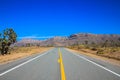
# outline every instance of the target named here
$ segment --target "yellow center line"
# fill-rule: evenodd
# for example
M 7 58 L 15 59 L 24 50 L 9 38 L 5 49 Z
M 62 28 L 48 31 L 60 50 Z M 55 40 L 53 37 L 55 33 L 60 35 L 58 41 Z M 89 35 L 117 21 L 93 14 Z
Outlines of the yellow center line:
M 58 61 L 60 64 L 61 77 L 61 80 L 66 80 L 65 72 L 64 69 L 64 65 L 62 59 L 62 54 L 59 47 L 58 54 L 59 52 L 59 57 Z

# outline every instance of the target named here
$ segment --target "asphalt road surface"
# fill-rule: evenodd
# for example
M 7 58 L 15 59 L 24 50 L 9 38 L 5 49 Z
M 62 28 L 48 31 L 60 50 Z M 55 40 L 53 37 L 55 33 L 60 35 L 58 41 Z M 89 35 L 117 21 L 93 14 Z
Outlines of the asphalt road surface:
M 17 60 L 7 64 L 0 65 L 0 80 L 61 80 L 61 74 L 60 65 L 58 61 L 59 57 L 58 50 L 58 48 L 54 48 L 54 49 L 48 51 L 41 54 L 37 54 L 29 57 Z M 66 80 L 120 80 L 120 67 L 118 66 L 113 65 L 106 62 L 95 59 L 84 55 L 75 53 L 68 51 L 64 48 L 60 48 L 61 54 L 62 54 L 62 58 Z

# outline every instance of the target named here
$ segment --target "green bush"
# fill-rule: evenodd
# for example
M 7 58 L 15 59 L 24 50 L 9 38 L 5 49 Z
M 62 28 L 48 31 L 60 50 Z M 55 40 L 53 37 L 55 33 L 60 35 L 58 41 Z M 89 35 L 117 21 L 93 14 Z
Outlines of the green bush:
M 9 28 L 11 29 L 6 29 L 3 31 L 4 32 L 0 34 L 0 50 L 2 55 L 10 53 L 10 51 L 9 53 L 10 45 L 16 42 L 16 41 L 17 36 L 13 29 Z

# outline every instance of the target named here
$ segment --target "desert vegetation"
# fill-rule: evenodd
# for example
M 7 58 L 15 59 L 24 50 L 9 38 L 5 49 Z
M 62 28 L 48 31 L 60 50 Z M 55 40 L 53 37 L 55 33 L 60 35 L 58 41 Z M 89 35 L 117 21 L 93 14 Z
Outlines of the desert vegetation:
M 103 56 L 108 58 L 117 59 L 115 60 L 120 60 L 120 41 L 119 37 L 117 42 L 116 42 L 113 40 L 105 40 L 105 41 L 101 43 L 97 43 L 93 42 L 89 43 L 89 40 L 85 40 L 83 44 L 79 44 L 77 43 L 78 44 L 74 44 L 72 45 L 67 47 L 69 48 L 81 51 L 94 54 L 96 55 Z
M 10 50 L 11 54 L 6 55 L 2 56 L 4 55 L 0 55 L 0 63 L 6 63 L 17 59 L 29 56 L 32 56 L 30 55 L 41 53 L 50 49 L 52 48 L 48 47 L 42 47 L 32 46 L 30 47 L 14 47 Z
M 4 32 L 0 33 L 0 52 L 2 55 L 9 54 L 10 54 L 10 50 L 9 52 L 10 48 L 10 45 L 16 42 L 17 35 L 12 28 L 7 29 L 9 28 L 6 29 L 2 31 Z
M 20 41 L 17 41 L 17 35 L 15 31 L 11 28 L 8 28 L 4 30 L 0 33 L 0 63 L 3 63 L 18 59 L 20 58 L 29 56 L 37 53 L 41 53 L 45 51 L 46 51 L 52 47 L 41 47 L 39 46 L 39 42 L 38 40 L 30 41 L 32 40 L 27 41 L 29 40 L 25 41 L 27 42 L 26 44 L 21 46 L 17 45 L 14 45 L 18 42 Z M 20 43 L 21 44 L 24 42 Z

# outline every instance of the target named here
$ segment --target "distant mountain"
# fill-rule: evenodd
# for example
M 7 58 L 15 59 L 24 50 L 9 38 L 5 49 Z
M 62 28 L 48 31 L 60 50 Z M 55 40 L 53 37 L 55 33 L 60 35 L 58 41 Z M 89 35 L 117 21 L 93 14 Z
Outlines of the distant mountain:
M 23 46 L 29 43 L 33 45 L 48 46 L 67 46 L 75 44 L 85 44 L 85 40 L 86 42 L 87 40 L 88 44 L 95 43 L 97 44 L 104 43 L 106 40 L 114 42 L 119 42 L 120 44 L 120 35 L 112 34 L 98 34 L 84 33 L 80 33 L 76 34 L 73 34 L 67 37 L 62 37 L 58 36 L 48 39 L 44 41 L 37 40 L 31 39 L 24 39 L 20 41 L 19 40 L 16 44 L 15 42 L 15 45 L 22 46 Z
M 14 46 L 25 46 L 29 44 L 32 45 L 38 45 L 42 42 L 39 40 L 31 39 L 25 38 L 27 39 L 23 39 L 15 43 Z
M 51 38 L 45 41 L 43 41 L 39 44 L 42 46 L 66 46 L 66 43 L 67 37 L 61 37 L 58 36 Z
M 98 34 L 84 33 L 80 33 L 76 34 L 73 34 L 69 36 L 67 42 L 69 42 L 69 45 L 76 44 L 84 44 L 86 40 L 88 43 L 89 44 L 93 43 L 93 42 L 97 44 L 102 43 L 104 43 L 106 40 L 111 41 L 118 42 L 119 41 L 120 43 L 120 35 L 112 34 Z

